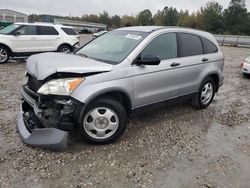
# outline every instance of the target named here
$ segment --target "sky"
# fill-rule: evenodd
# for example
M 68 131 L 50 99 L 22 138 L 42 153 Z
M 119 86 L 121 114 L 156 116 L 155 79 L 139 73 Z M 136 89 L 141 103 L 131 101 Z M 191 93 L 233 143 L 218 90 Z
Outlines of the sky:
M 0 9 L 6 8 L 11 9 L 22 12 L 28 14 L 34 13 L 37 14 L 48 14 L 66 16 L 80 16 L 84 14 L 98 14 L 106 10 L 111 16 L 116 14 L 121 16 L 126 14 L 127 15 L 136 15 L 141 11 L 145 9 L 150 9 L 154 15 L 158 10 L 162 10 L 166 6 L 171 6 L 177 8 L 178 10 L 182 9 L 185 10 L 194 11 L 198 10 L 201 6 L 205 6 L 205 4 L 210 0 L 0 0 Z M 230 0 L 216 0 L 226 9 Z M 246 0 L 246 4 L 249 11 L 250 11 L 250 0 Z

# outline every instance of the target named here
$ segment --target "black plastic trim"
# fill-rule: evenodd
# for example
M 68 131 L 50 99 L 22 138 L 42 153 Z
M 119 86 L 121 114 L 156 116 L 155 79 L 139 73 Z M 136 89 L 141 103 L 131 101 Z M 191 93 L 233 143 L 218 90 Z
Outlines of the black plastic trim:
M 192 93 L 181 96 L 174 98 L 169 99 L 155 103 L 140 107 L 137 108 L 132 110 L 131 115 L 132 117 L 137 115 L 140 114 L 157 109 L 165 107 L 171 105 L 184 102 L 191 101 L 197 94 L 197 92 L 193 92 L 195 93 Z

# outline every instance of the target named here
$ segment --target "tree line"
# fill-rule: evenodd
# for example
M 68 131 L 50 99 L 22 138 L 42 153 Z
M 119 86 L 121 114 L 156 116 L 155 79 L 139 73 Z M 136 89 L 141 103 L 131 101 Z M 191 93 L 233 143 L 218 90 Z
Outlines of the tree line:
M 130 16 L 126 15 L 122 16 L 117 15 L 111 16 L 105 11 L 99 15 L 93 14 L 86 14 L 81 17 L 67 17 L 47 15 L 37 15 L 33 14 L 29 16 L 29 21 L 44 21 L 53 22 L 54 18 L 72 19 L 76 20 L 81 21 L 93 22 L 106 24 L 110 28 L 117 28 L 126 26 L 145 25 L 175 26 L 187 27 L 205 30 L 212 33 L 222 34 L 245 35 L 250 35 L 250 14 L 247 10 L 245 0 L 231 0 L 227 8 L 224 9 L 222 5 L 216 1 L 212 1 L 208 2 L 205 6 L 194 12 L 190 12 L 187 10 L 182 10 L 178 11 L 177 8 L 165 6 L 162 10 L 158 10 L 156 14 L 153 15 L 149 9 L 144 10 L 140 12 L 134 16 Z

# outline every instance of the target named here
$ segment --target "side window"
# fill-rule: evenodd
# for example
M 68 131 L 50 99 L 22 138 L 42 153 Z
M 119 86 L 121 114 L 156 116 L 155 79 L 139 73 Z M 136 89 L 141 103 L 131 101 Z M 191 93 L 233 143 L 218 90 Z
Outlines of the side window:
M 37 29 L 38 35 L 59 35 L 59 34 L 55 28 L 50 26 L 37 26 Z
M 195 35 L 183 33 L 179 33 L 181 34 L 178 34 L 179 54 L 180 57 L 185 57 L 190 56 L 199 55 L 203 54 L 203 48 L 202 43 L 200 37 L 199 37 Z
M 77 33 L 71 28 L 67 28 L 63 27 L 61 28 L 66 34 L 71 35 L 77 35 Z
M 167 34 L 163 34 L 152 40 L 146 48 L 142 51 L 141 56 L 141 57 L 148 56 L 156 56 L 160 57 L 161 60 L 165 60 L 167 59 L 176 58 L 177 56 L 177 38 L 175 33 L 165 33 Z
M 31 25 L 28 25 L 24 26 L 17 30 L 18 33 L 19 31 L 20 35 L 36 35 L 36 26 Z
M 218 52 L 218 48 L 211 42 L 208 40 L 204 38 L 201 38 L 203 44 L 204 52 L 205 54 L 214 53 Z

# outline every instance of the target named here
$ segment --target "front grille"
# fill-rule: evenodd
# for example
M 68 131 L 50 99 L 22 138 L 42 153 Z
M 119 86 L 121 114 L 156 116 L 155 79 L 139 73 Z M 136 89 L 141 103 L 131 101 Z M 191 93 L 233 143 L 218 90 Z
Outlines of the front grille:
M 39 95 L 33 91 L 26 85 L 23 86 L 23 90 L 24 94 L 23 92 L 22 94 L 27 96 L 33 100 L 35 100 L 37 103 L 39 99 Z
M 27 91 L 30 90 L 26 88 L 28 87 L 23 86 L 23 88 L 21 90 L 21 94 L 23 99 L 32 107 L 33 107 L 38 100 L 39 99 L 35 99 L 34 96 L 33 96 Z
M 43 85 L 43 81 L 38 80 L 34 77 L 28 74 L 27 77 L 28 75 L 28 80 L 27 85 L 29 88 L 30 89 L 35 92 L 37 92 L 39 88 Z

